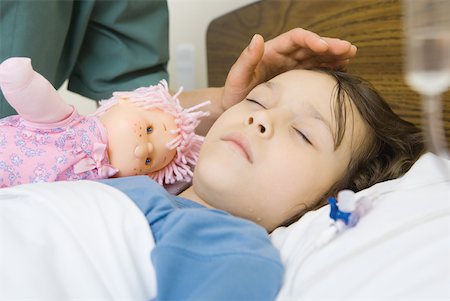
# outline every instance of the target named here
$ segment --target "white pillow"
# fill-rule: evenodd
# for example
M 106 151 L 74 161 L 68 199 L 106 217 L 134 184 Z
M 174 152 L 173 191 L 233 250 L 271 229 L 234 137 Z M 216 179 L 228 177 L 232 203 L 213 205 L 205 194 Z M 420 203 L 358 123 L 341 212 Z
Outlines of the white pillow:
M 365 195 L 376 199 L 373 204 L 373 208 L 359 223 L 355 228 L 351 228 L 340 234 L 328 244 L 322 247 L 315 247 L 318 238 L 329 226 L 332 221 L 329 217 L 329 206 L 308 213 L 297 222 L 286 228 L 278 228 L 271 235 L 272 241 L 279 250 L 286 269 L 284 283 L 277 300 L 309 300 L 322 299 L 345 300 L 416 299 L 429 300 L 433 298 L 450 300 L 450 180 L 441 172 L 446 168 L 448 175 L 450 171 L 450 161 L 441 159 L 428 152 L 418 160 L 406 175 L 398 179 L 384 182 L 357 193 L 357 196 Z

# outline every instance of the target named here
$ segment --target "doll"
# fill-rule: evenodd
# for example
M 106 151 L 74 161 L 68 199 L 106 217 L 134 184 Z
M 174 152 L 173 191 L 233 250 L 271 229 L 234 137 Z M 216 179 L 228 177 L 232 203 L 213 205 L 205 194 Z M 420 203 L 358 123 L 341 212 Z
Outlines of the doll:
M 5 97 L 18 114 L 0 119 L 0 188 L 26 183 L 67 180 L 96 179 L 137 175 L 148 175 L 160 184 L 172 184 L 177 181 L 190 182 L 192 175 L 191 166 L 195 164 L 203 138 L 193 133 L 201 118 L 209 113 L 197 110 L 208 103 L 207 101 L 188 109 L 181 108 L 178 97 L 181 90 L 173 96 L 169 94 L 167 82 L 162 80 L 158 85 L 140 88 L 129 92 L 114 92 L 111 98 L 100 102 L 101 106 L 94 114 L 87 116 L 79 115 L 74 107 L 65 103 L 50 83 L 41 75 L 33 70 L 30 58 L 9 58 L 0 65 L 0 87 Z

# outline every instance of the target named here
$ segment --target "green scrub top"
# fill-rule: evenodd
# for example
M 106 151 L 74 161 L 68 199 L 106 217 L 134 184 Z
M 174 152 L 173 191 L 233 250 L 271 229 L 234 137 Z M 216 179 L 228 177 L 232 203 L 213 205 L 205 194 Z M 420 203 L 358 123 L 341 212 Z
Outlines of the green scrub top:
M 124 91 L 157 83 L 162 78 L 168 79 L 167 66 L 169 57 L 168 40 L 168 8 L 165 0 L 72 1 L 34 1 L 0 0 L 0 62 L 11 56 L 30 57 L 34 69 L 50 81 L 55 88 L 59 88 L 65 80 L 69 80 L 68 89 L 91 99 L 99 100 L 111 97 L 113 91 Z M 0 117 L 16 114 L 0 92 Z

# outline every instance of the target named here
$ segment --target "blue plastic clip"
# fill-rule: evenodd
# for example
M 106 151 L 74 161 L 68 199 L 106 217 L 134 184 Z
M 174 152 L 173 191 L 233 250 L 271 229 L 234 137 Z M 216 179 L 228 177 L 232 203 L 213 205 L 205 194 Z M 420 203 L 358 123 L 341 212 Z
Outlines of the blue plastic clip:
M 330 205 L 330 218 L 331 218 L 336 221 L 338 220 L 342 220 L 347 226 L 349 224 L 349 220 L 351 213 L 352 212 L 344 212 L 340 210 L 339 209 L 338 207 L 336 198 L 332 197 L 329 197 L 328 202 Z

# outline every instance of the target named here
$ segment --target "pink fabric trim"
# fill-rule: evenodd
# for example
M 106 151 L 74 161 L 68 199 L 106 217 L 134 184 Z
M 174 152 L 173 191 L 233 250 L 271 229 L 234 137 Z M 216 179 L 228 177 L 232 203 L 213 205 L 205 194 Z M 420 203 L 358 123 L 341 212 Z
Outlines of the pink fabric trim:
M 76 118 L 79 116 L 77 112 L 74 107 L 71 104 L 70 106 L 72 110 L 70 114 L 64 119 L 58 122 L 52 123 L 43 123 L 33 122 L 23 119 L 23 124 L 27 127 L 31 127 L 33 128 L 47 130 L 57 128 L 61 128 L 65 127 L 72 122 L 73 122 L 74 118 Z

